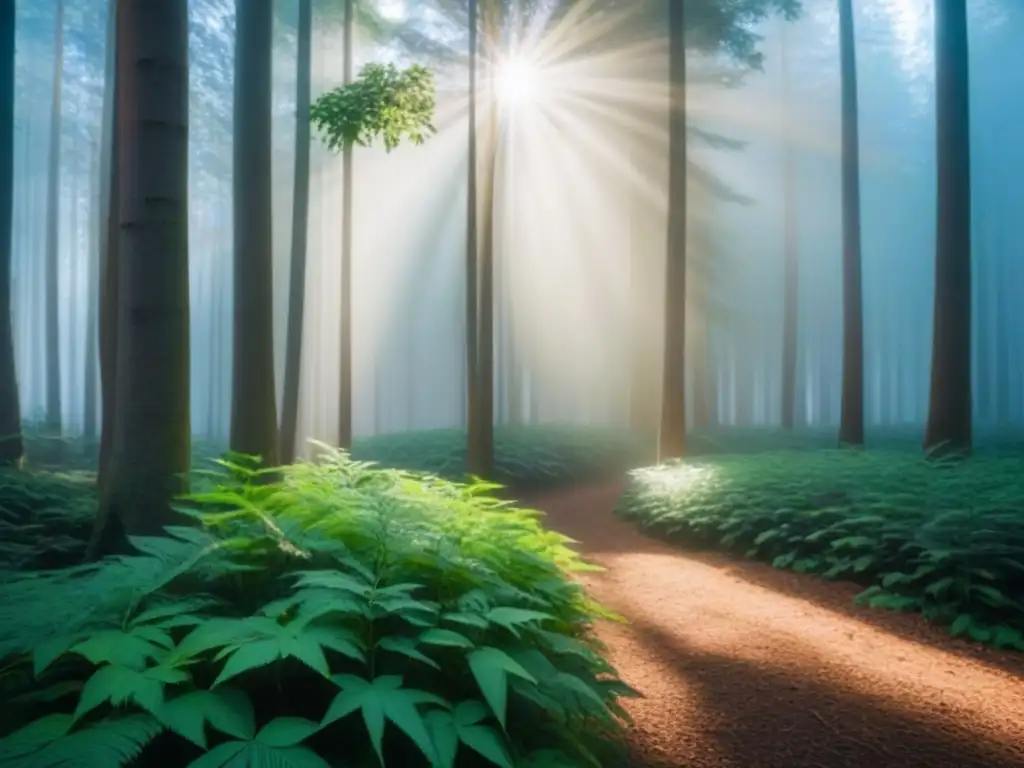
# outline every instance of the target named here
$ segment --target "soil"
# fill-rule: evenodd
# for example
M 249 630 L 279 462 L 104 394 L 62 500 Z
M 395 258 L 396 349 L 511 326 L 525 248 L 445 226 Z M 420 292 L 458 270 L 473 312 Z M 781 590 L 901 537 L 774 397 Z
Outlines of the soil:
M 594 597 L 627 618 L 628 624 L 604 624 L 597 629 L 622 677 L 645 697 L 626 703 L 635 723 L 630 735 L 634 767 L 645 768 L 1024 768 L 1024 654 L 1002 653 L 954 638 L 917 616 L 852 606 L 857 587 L 715 554 L 688 552 L 654 541 L 612 514 L 622 484 L 609 484 L 549 493 L 526 501 L 547 513 L 547 525 L 577 540 L 580 552 L 606 570 L 582 577 Z

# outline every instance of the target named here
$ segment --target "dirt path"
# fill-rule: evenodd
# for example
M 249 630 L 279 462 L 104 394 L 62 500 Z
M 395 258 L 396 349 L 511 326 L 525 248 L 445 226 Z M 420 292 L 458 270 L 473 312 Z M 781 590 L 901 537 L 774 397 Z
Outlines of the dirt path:
M 993 768 L 1024 767 L 1024 659 L 955 640 L 915 616 L 852 607 L 853 588 L 722 556 L 680 552 L 643 536 L 611 513 L 619 486 L 573 489 L 528 501 L 548 513 L 548 525 L 578 540 L 581 552 L 607 570 L 584 579 L 594 596 L 629 619 L 629 626 L 604 626 L 599 630 L 621 675 L 646 696 L 628 706 L 637 723 L 633 736 L 637 768 Z

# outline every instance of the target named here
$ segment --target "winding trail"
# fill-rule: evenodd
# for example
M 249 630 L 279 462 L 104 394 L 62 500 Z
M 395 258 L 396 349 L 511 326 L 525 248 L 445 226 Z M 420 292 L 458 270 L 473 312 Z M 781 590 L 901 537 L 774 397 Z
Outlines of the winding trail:
M 547 513 L 547 525 L 577 540 L 579 551 L 606 571 L 582 577 L 593 596 L 628 619 L 629 625 L 602 625 L 598 631 L 622 677 L 645 696 L 626 705 L 636 722 L 630 738 L 638 768 L 1024 768 L 1024 655 L 1002 653 L 954 639 L 915 616 L 852 606 L 857 588 L 713 554 L 683 552 L 647 538 L 611 513 L 622 484 L 572 489 L 525 500 Z

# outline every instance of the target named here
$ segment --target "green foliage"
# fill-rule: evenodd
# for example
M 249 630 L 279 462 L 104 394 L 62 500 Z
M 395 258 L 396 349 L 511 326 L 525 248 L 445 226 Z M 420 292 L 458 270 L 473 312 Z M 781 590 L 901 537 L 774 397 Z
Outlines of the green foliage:
M 643 443 L 624 430 L 605 427 L 564 424 L 497 426 L 495 430 L 495 454 L 494 481 L 514 489 L 534 489 L 568 484 L 639 466 L 651 458 Z M 460 429 L 438 429 L 376 436 L 357 440 L 352 451 L 355 458 L 394 468 L 425 471 L 453 480 L 464 479 L 466 468 L 466 432 Z
M 0 469 L 0 572 L 57 567 L 81 561 L 95 516 L 95 498 L 92 474 L 80 472 L 42 472 Z
M 319 97 L 310 108 L 312 124 L 320 131 L 327 146 L 335 151 L 354 144 L 369 146 L 379 137 L 389 152 L 398 146 L 404 137 L 418 146 L 436 131 L 432 123 L 435 107 L 435 89 L 433 72 L 417 64 L 400 71 L 395 64 L 368 63 L 361 69 L 358 78 Z
M 589 630 L 598 617 L 614 618 L 591 601 L 569 574 L 588 569 L 562 537 L 541 527 L 540 514 L 488 496 L 489 486 L 456 484 L 426 475 L 375 469 L 325 447 L 320 461 L 284 467 L 275 483 L 261 483 L 246 463 L 228 461 L 182 509 L 198 526 L 169 528 L 167 537 L 133 539 L 141 555 L 110 559 L 98 564 L 13 576 L 0 586 L 0 705 L 5 710 L 0 765 L 106 767 L 156 761 L 195 768 L 226 766 L 430 765 L 600 766 L 618 743 L 624 714 L 617 699 L 634 693 L 618 679 Z
M 948 625 L 952 633 L 1003 648 L 1024 649 L 1024 485 L 1024 458 L 1020 454 L 976 457 L 961 463 L 927 461 L 918 454 L 900 451 L 824 450 L 725 456 L 636 470 L 617 510 L 657 535 L 695 546 L 724 549 L 772 563 L 776 567 L 853 581 L 869 587 L 857 599 L 871 606 L 922 612 L 928 619 Z

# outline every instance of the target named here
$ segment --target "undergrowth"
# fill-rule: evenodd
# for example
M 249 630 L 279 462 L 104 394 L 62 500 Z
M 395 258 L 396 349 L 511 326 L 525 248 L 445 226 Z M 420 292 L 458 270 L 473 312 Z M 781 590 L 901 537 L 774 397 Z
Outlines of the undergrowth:
M 594 425 L 541 424 L 537 425 L 499 425 L 495 427 L 495 482 L 512 489 L 526 487 L 532 490 L 579 481 L 640 466 L 652 458 L 645 446 L 626 430 Z M 352 457 L 361 461 L 373 461 L 384 467 L 428 472 L 456 481 L 466 479 L 466 434 L 464 429 L 432 429 L 355 438 Z M 26 460 L 30 468 L 95 470 L 99 445 L 96 441 L 80 437 L 48 437 L 41 426 L 28 424 L 25 431 Z M 226 446 L 196 439 L 192 447 L 193 466 L 203 467 L 226 450 Z
M 490 497 L 491 486 L 455 484 L 435 477 L 373 468 L 325 448 L 318 462 L 286 466 L 273 484 L 233 462 L 181 508 L 197 525 L 170 528 L 166 537 L 133 539 L 141 554 L 83 566 L 13 575 L 0 585 L 0 703 L 3 713 L 0 765 L 39 768 L 138 765 L 288 767 L 391 765 L 545 767 L 620 764 L 621 696 L 635 695 L 610 668 L 589 629 L 595 619 L 608 616 L 568 575 L 587 568 L 560 535 L 543 529 L 536 513 Z
M 711 457 L 635 470 L 616 511 L 656 535 L 691 546 L 727 550 L 771 563 L 775 567 L 856 582 L 867 587 L 856 600 L 869 606 L 921 612 L 928 619 L 948 626 L 952 634 L 998 647 L 1024 650 L 1024 457 L 994 454 L 957 463 L 929 461 L 910 452 L 825 450 Z

